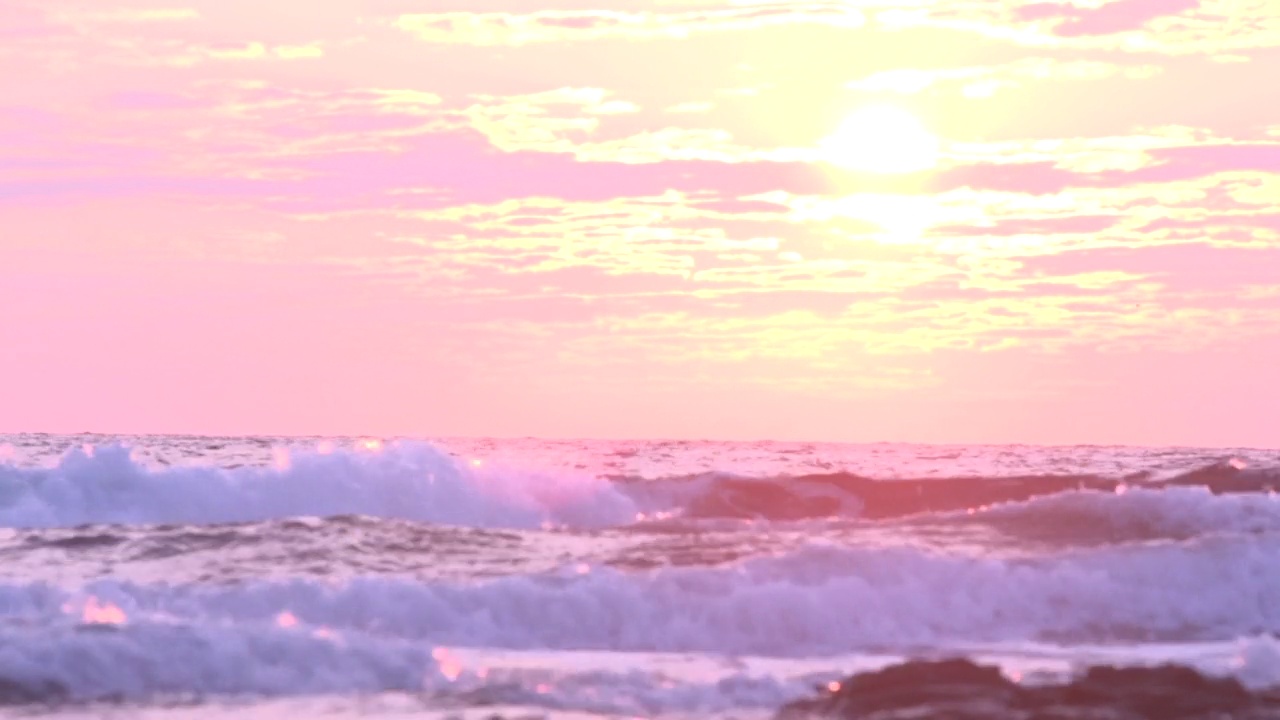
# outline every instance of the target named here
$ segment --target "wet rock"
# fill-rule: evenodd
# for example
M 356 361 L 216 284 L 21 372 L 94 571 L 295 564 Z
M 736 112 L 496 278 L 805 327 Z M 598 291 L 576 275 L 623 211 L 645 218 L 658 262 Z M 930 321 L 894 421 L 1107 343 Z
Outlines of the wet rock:
M 777 720 L 800 720 L 804 718 L 830 718 L 874 720 L 1280 720 L 1280 692 L 1252 693 L 1233 679 L 1209 678 L 1190 668 L 1170 665 L 1144 668 L 1093 667 L 1076 680 L 1061 685 L 1023 686 L 1006 679 L 998 668 L 978 665 L 966 660 L 914 661 L 845 679 L 836 690 L 786 705 L 778 713 Z
M 46 703 L 55 703 L 66 699 L 68 694 L 66 688 L 61 684 L 51 680 L 45 680 L 30 682 L 19 681 L 0 677 L 0 706 L 11 705 L 20 705 Z

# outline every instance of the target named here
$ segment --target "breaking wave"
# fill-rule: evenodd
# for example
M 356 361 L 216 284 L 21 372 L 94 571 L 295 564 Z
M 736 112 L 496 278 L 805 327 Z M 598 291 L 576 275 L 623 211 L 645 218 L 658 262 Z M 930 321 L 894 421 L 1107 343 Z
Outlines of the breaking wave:
M 1274 534 L 1200 539 L 1192 542 L 1097 548 L 1022 559 L 944 555 L 909 547 L 859 548 L 813 544 L 781 554 L 712 567 L 669 567 L 639 572 L 595 566 L 484 580 L 421 580 L 392 576 L 368 576 L 335 583 L 313 578 L 265 579 L 228 584 L 160 584 L 101 579 L 83 585 L 83 592 L 118 608 L 124 617 L 195 621 L 214 626 L 266 623 L 286 612 L 305 624 L 340 631 L 392 636 L 445 645 L 526 649 L 693 652 L 783 656 L 826 655 L 883 648 L 944 646 L 951 642 L 1050 641 L 1211 641 L 1280 630 L 1280 548 Z M 80 601 L 62 588 L 40 583 L 0 584 L 0 605 L 10 622 L 42 622 Z
M 1122 485 L 1118 492 L 1072 491 L 1038 497 L 1022 502 L 1011 502 L 971 509 L 965 512 L 916 517 L 914 522 L 991 527 L 1014 538 L 1073 544 L 1098 544 L 1161 540 L 1180 540 L 1209 535 L 1280 533 L 1280 498 L 1274 493 L 1215 494 L 1205 486 L 1130 489 Z
M 769 711 L 840 678 L 850 667 L 877 668 L 902 656 L 887 655 L 842 658 L 822 668 L 785 673 L 740 669 L 689 675 L 677 671 L 610 669 L 583 669 L 591 663 L 580 661 L 573 668 L 547 668 L 544 663 L 489 667 L 493 655 L 371 634 L 343 633 L 303 624 L 276 622 L 238 628 L 202 627 L 172 622 L 139 621 L 118 625 L 82 623 L 54 629 L 0 628 L 0 705 L 37 703 L 47 705 L 100 701 L 165 702 L 215 698 L 331 696 L 342 693 L 412 692 L 418 699 L 406 708 L 409 714 L 421 713 L 428 698 L 458 705 L 504 705 L 584 711 L 615 716 L 693 715 L 748 710 Z M 1209 657 L 1187 659 L 1211 674 L 1235 676 L 1249 687 L 1272 688 L 1280 678 L 1280 643 L 1269 637 L 1248 637 L 1225 643 Z M 991 658 L 1019 670 L 1019 661 L 1006 655 Z M 1046 663 L 1031 659 L 1032 667 Z
M 73 450 L 48 468 L 0 465 L 0 647 L 0 702 L 197 695 L 282 695 L 379 692 L 477 693 L 468 700 L 582 708 L 625 714 L 774 706 L 807 690 L 806 679 L 729 674 L 722 682 L 578 667 L 578 675 L 501 677 L 459 660 L 463 653 L 686 653 L 810 662 L 857 655 L 1002 646 L 1244 642 L 1236 672 L 1269 683 L 1280 677 L 1280 573 L 1280 503 L 1276 471 L 1217 464 L 1177 476 L 1060 475 L 881 480 L 845 473 L 768 478 L 708 474 L 647 480 L 533 472 L 461 462 L 425 443 L 405 442 L 364 449 L 281 453 L 273 466 L 152 468 L 121 445 Z
M 117 445 L 70 451 L 54 468 L 38 469 L 0 466 L 0 527 L 61 527 L 94 524 L 213 524 L 297 517 L 359 515 L 474 527 L 538 528 L 546 524 L 588 527 L 621 524 L 635 519 L 634 503 L 606 481 L 586 476 L 550 476 L 470 467 L 424 443 L 406 442 L 367 451 L 306 452 L 280 456 L 275 467 L 173 467 L 153 471 L 131 457 L 129 448 Z
M 186 467 L 148 468 L 121 445 L 71 450 L 52 468 L 28 468 L 0 463 L 0 526 L 15 528 L 68 527 L 93 524 L 138 525 L 188 524 L 202 525 L 303 517 L 364 516 L 479 528 L 616 527 L 659 518 L 792 521 L 831 518 L 881 520 L 928 514 L 944 515 L 973 510 L 990 522 L 1014 526 L 1018 517 L 1053 515 L 1062 521 L 1085 515 L 1109 528 L 1150 523 L 1206 529 L 1224 524 L 1274 528 L 1275 505 L 1269 502 L 1280 479 L 1276 470 L 1244 470 L 1225 462 L 1164 480 L 1076 475 L 878 480 L 847 473 L 774 478 L 752 478 L 715 474 L 652 480 L 610 479 L 582 474 L 538 474 L 521 469 L 472 466 L 421 442 L 406 441 L 368 450 L 282 452 L 273 467 Z M 1252 497 L 1225 502 L 1213 499 L 1243 494 Z

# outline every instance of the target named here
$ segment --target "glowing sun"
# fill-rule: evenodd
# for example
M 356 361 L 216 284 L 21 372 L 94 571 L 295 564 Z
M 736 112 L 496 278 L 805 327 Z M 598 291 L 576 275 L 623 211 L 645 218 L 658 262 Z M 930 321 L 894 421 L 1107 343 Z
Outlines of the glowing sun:
M 908 173 L 930 169 L 936 166 L 940 147 L 939 140 L 911 113 L 893 106 L 870 106 L 856 111 L 845 119 L 837 131 L 823 141 L 820 146 L 823 157 L 829 162 L 849 169 L 877 173 Z

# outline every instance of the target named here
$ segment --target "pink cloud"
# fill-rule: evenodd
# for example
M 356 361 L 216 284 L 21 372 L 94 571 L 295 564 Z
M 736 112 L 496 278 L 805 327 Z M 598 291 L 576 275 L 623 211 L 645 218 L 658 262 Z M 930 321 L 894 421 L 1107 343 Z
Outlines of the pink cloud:
M 1123 187 L 1137 183 L 1186 181 L 1220 173 L 1249 171 L 1280 172 L 1280 143 L 1237 143 L 1192 145 L 1149 149 L 1144 152 L 1152 159 L 1147 166 L 1132 170 L 1110 170 L 1098 172 L 1074 171 L 1063 169 L 1055 162 L 1030 162 L 1003 164 L 972 162 L 928 175 L 929 188 L 939 192 L 962 188 L 1041 194 L 1054 194 L 1073 187 Z
M 453 133 L 419 136 L 400 154 L 354 152 L 305 160 L 295 167 L 320 174 L 320 178 L 304 186 L 313 194 L 303 203 L 319 199 L 341 201 L 342 196 L 359 196 L 377 188 L 435 188 L 440 194 L 423 196 L 414 201 L 415 207 L 436 207 L 447 204 L 488 203 L 510 198 L 548 196 L 571 200 L 601 200 L 618 197 L 659 195 L 668 190 L 713 190 L 730 195 L 749 195 L 780 189 L 802 194 L 821 194 L 833 188 L 832 182 L 820 169 L 800 163 L 756 163 L 748 173 L 736 165 L 704 161 L 678 161 L 654 164 L 582 163 L 568 155 L 525 151 L 509 153 L 498 152 L 479 133 L 461 131 Z
M 1201 242 L 1144 246 L 1088 249 L 1020 259 L 1025 269 L 1047 276 L 1104 270 L 1121 271 L 1160 281 L 1169 293 L 1169 299 L 1176 299 L 1178 293 L 1194 290 L 1227 292 L 1234 294 L 1245 285 L 1278 283 L 1275 268 L 1280 267 L 1280 248 L 1211 248 Z
M 1024 5 L 1013 10 L 1015 17 L 1021 20 L 1059 20 L 1054 30 L 1056 34 L 1066 37 L 1113 34 L 1138 29 L 1153 19 L 1166 16 L 1176 15 L 1200 6 L 1200 0 L 1112 0 L 1096 7 L 1082 7 L 1069 3 L 1047 2 Z
M 1079 216 L 1039 218 L 1019 218 L 1000 220 L 989 224 L 977 225 L 944 225 L 929 229 L 929 235 L 977 235 L 989 237 L 998 237 L 1016 235 L 1056 235 L 1064 233 L 1098 233 L 1113 227 L 1122 218 L 1114 215 L 1077 215 Z
M 1240 230 L 1252 230 L 1256 229 L 1269 230 L 1280 234 L 1280 213 L 1271 212 L 1246 215 L 1234 214 L 1212 215 L 1190 218 L 1164 217 L 1153 220 L 1143 225 L 1139 231 L 1145 233 L 1158 233 L 1164 231 L 1170 231 L 1180 234 L 1195 234 L 1216 233 L 1225 227 Z
M 661 13 L 645 11 L 589 10 L 544 10 L 532 13 L 500 12 L 455 12 L 403 15 L 396 20 L 395 26 L 426 42 L 486 45 L 522 45 L 528 43 L 609 39 L 682 38 L 694 33 L 763 29 L 775 25 L 804 24 L 822 24 L 838 27 L 860 27 L 865 19 L 854 9 L 826 4 L 797 2 L 753 7 L 729 7 Z
M 1156 149 L 1148 153 L 1157 161 L 1155 166 L 1137 171 L 1130 176 L 1135 180 L 1168 182 L 1203 176 L 1221 172 L 1258 171 L 1273 173 L 1280 172 L 1280 143 L 1240 143 L 1227 145 L 1197 145 Z
M 1080 174 L 1059 168 L 1055 162 L 1034 162 L 1030 163 L 1000 164 L 973 163 L 954 167 L 929 175 L 927 179 L 928 187 L 938 193 L 961 188 L 967 188 L 1036 194 L 1049 194 L 1058 193 L 1082 181 Z

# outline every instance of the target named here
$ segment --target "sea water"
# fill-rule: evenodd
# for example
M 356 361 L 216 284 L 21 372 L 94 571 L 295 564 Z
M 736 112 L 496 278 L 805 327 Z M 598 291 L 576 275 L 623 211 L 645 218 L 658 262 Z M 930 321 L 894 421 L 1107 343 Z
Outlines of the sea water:
M 1262 688 L 1280 680 L 1280 498 L 1280 452 L 1244 449 L 871 445 L 670 441 L 414 440 L 375 438 L 256 438 L 0 435 L 0 703 L 0 714 L 43 717 L 580 717 L 767 718 L 781 705 L 849 674 L 912 657 L 970 657 L 998 664 L 1015 679 L 1057 678 L 1087 664 L 1185 663 Z

